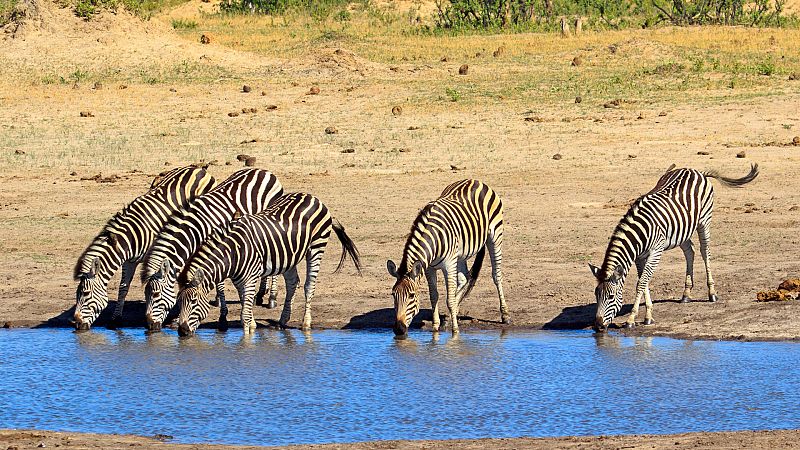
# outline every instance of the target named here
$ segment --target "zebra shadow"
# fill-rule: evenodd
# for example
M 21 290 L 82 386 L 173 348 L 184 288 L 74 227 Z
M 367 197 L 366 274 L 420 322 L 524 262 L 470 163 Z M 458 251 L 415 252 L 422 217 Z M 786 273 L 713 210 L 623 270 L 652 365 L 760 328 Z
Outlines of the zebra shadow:
M 570 330 L 585 329 L 591 327 L 594 323 L 597 307 L 596 303 L 592 303 L 576 306 L 569 306 L 562 309 L 561 313 L 542 326 L 542 329 L 549 330 Z M 610 328 L 620 328 L 620 318 L 623 318 L 631 313 L 633 306 L 632 304 L 624 304 L 620 311 L 618 312 L 614 323 L 610 324 Z M 666 303 L 681 303 L 676 299 L 665 299 L 661 300 L 653 300 L 653 304 Z M 640 308 L 640 315 L 644 308 L 644 304 Z
M 116 301 L 110 301 L 92 325 L 93 328 L 101 327 L 114 328 L 133 328 L 146 327 L 145 313 L 146 305 L 144 301 L 126 300 L 125 304 L 123 318 L 113 323 L 111 319 L 116 305 Z M 75 304 L 57 315 L 34 327 L 35 328 L 74 328 L 73 315 L 74 317 Z
M 354 316 L 348 322 L 342 329 L 358 329 L 381 328 L 393 328 L 396 318 L 394 308 L 382 308 Z M 433 319 L 432 309 L 421 309 L 419 313 L 413 319 L 409 327 L 411 329 L 419 329 L 424 327 L 423 322 L 431 323 Z M 445 323 L 445 316 L 440 314 L 441 323 Z M 459 320 L 472 320 L 470 318 L 459 316 Z

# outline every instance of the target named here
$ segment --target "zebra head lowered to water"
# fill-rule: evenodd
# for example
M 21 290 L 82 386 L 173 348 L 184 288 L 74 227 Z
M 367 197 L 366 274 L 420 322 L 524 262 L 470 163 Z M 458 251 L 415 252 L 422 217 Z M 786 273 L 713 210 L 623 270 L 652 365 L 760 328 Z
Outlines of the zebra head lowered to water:
M 758 164 L 753 164 L 749 173 L 743 177 L 736 179 L 724 177 L 715 171 L 700 172 L 692 169 L 674 169 L 674 164 L 660 179 L 652 190 L 635 201 L 616 227 L 611 236 L 601 268 L 590 264 L 591 271 L 597 282 L 595 293 L 597 308 L 593 328 L 597 331 L 604 331 L 622 307 L 623 301 L 622 293 L 625 280 L 631 265 L 636 264 L 638 279 L 633 309 L 624 325 L 633 328 L 642 296 L 645 300 L 646 310 L 644 325 L 654 324 L 649 283 L 664 251 L 678 247 L 683 250 L 687 265 L 682 302 L 690 302 L 693 285 L 694 247 L 691 240 L 694 231 L 698 233 L 701 253 L 706 269 L 709 302 L 718 301 L 710 266 L 710 252 L 711 224 L 714 193 L 710 178 L 718 179 L 723 186 L 740 187 L 754 180 L 759 175 Z
M 441 270 L 445 279 L 447 304 L 450 315 L 452 332 L 457 333 L 459 304 L 468 294 L 474 286 L 481 267 L 485 252 L 488 248 L 492 266 L 492 276 L 498 292 L 502 323 L 510 323 L 510 317 L 503 293 L 501 268 L 503 231 L 503 207 L 501 199 L 491 188 L 478 180 L 463 180 L 447 186 L 438 199 L 426 205 L 414 221 L 405 246 L 399 267 L 391 260 L 387 261 L 387 270 L 396 280 L 392 290 L 395 314 L 394 332 L 398 336 L 405 336 L 413 318 L 421 310 L 418 290 L 420 279 L 424 274 L 428 284 L 433 315 L 433 329 L 438 332 L 440 325 L 438 305 L 437 270 Z M 468 271 L 466 260 L 475 256 L 472 268 Z
M 227 226 L 234 218 L 243 214 L 253 214 L 263 211 L 272 201 L 283 193 L 283 186 L 271 172 L 261 169 L 250 168 L 237 171 L 211 191 L 196 199 L 189 207 L 172 217 L 159 232 L 145 261 L 141 279 L 145 285 L 146 318 L 150 331 L 160 330 L 162 324 L 176 301 L 175 287 L 178 274 L 207 237 Z M 221 296 L 222 286 L 218 286 L 218 296 L 224 309 L 224 296 Z
M 78 259 L 74 272 L 74 279 L 78 281 L 74 318 L 76 329 L 87 330 L 94 322 L 108 303 L 107 284 L 121 265 L 122 272 L 117 303 L 111 322 L 121 318 L 125 300 L 137 265 L 151 246 L 158 231 L 175 212 L 186 207 L 192 200 L 210 190 L 215 180 L 202 168 L 190 166 L 175 169 L 159 175 L 154 179 L 148 192 L 138 197 L 111 218 Z
M 180 278 L 181 289 L 179 295 L 179 335 L 192 335 L 209 311 L 208 293 L 215 284 L 230 278 L 238 290 L 242 303 L 241 321 L 245 334 L 253 332 L 257 326 L 252 313 L 253 297 L 258 281 L 264 277 L 283 275 L 286 282 L 286 298 L 279 323 L 284 328 L 290 319 L 293 299 L 299 283 L 297 266 L 302 260 L 306 260 L 305 305 L 302 329 L 311 328 L 311 305 L 322 258 L 332 229 L 344 248 L 336 271 L 340 270 L 347 255 L 351 257 L 358 272 L 362 270 L 358 250 L 341 225 L 333 221 L 326 206 L 314 196 L 301 193 L 291 193 L 278 198 L 266 211 L 234 221 L 224 233 L 218 233 L 204 242 L 198 251 L 190 260 Z M 228 320 L 221 315 L 220 320 Z

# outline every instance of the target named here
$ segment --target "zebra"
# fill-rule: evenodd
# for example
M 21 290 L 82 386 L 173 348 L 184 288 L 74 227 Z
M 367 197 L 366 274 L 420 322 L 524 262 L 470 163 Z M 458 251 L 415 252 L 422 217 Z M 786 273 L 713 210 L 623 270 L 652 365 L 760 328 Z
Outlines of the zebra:
M 450 314 L 452 334 L 459 333 L 458 320 L 459 303 L 467 296 L 475 284 L 487 247 L 489 252 L 492 266 L 492 275 L 500 301 L 501 322 L 507 325 L 511 321 L 503 290 L 502 281 L 503 204 L 499 196 L 488 186 L 480 181 L 468 179 L 456 182 L 446 187 L 438 199 L 429 203 L 420 211 L 411 228 L 399 267 L 391 260 L 386 261 L 389 274 L 396 278 L 392 291 L 395 313 L 394 334 L 404 337 L 413 318 L 420 310 L 420 302 L 417 294 L 420 278 L 424 274 L 427 280 L 433 315 L 433 330 L 438 332 L 440 324 L 438 305 L 437 270 L 441 270 L 445 279 L 447 304 Z M 466 259 L 475 256 L 471 270 L 467 270 Z
M 625 279 L 631 265 L 635 263 L 638 275 L 638 280 L 633 309 L 625 323 L 625 327 L 634 327 L 641 299 L 645 298 L 646 312 L 644 325 L 653 324 L 652 305 L 649 289 L 649 283 L 664 251 L 678 247 L 682 248 L 686 261 L 685 286 L 681 302 L 690 302 L 693 282 L 694 247 L 691 238 L 696 230 L 699 237 L 700 250 L 706 269 L 709 302 L 714 302 L 718 300 L 710 267 L 710 256 L 709 245 L 714 193 L 710 179 L 717 179 L 725 187 L 740 187 L 754 180 L 759 175 L 758 164 L 752 164 L 749 173 L 741 178 L 735 179 L 722 176 L 716 171 L 702 172 L 688 168 L 675 169 L 672 165 L 651 191 L 634 201 L 613 232 L 601 267 L 588 265 L 597 282 L 595 293 L 597 308 L 593 328 L 597 331 L 605 331 L 622 306 L 622 296 Z
M 150 251 L 145 259 L 142 280 L 145 286 L 146 318 L 149 330 L 158 331 L 176 300 L 174 290 L 179 272 L 207 237 L 229 224 L 234 218 L 263 211 L 275 199 L 283 194 L 283 187 L 276 177 L 268 171 L 255 168 L 246 168 L 235 172 L 227 179 L 212 190 L 195 201 L 186 209 L 172 217 L 160 231 Z M 223 295 L 218 297 L 220 301 L 221 316 L 228 314 Z M 267 283 L 266 279 L 262 281 L 259 297 L 263 296 Z M 219 322 L 223 328 L 227 323 Z
M 351 258 L 357 271 L 361 274 L 361 264 L 358 250 L 339 222 L 332 219 L 326 206 L 316 197 L 303 193 L 289 193 L 275 200 L 266 211 L 237 220 L 223 233 L 219 233 L 206 241 L 186 265 L 179 279 L 181 287 L 179 294 L 179 335 L 184 336 L 192 335 L 209 311 L 207 296 L 214 283 L 230 278 L 238 290 L 242 303 L 241 320 L 245 335 L 251 333 L 257 328 L 252 311 L 253 295 L 259 278 L 283 274 L 286 284 L 286 297 L 279 323 L 284 328 L 290 319 L 293 299 L 299 283 L 297 268 L 302 259 L 306 259 L 305 306 L 302 327 L 305 331 L 311 327 L 311 305 L 322 258 L 332 229 L 344 248 L 336 271 L 341 269 L 348 254 Z
M 107 284 L 118 268 L 122 268 L 117 304 L 112 317 L 112 324 L 122 317 L 124 304 L 136 267 L 152 244 L 158 231 L 171 215 L 187 206 L 192 200 L 208 191 L 214 185 L 214 178 L 203 168 L 188 166 L 174 169 L 159 175 L 154 179 L 148 192 L 138 197 L 111 218 L 79 257 L 74 269 L 74 279 L 78 282 L 74 315 L 74 322 L 77 330 L 88 330 L 108 303 Z

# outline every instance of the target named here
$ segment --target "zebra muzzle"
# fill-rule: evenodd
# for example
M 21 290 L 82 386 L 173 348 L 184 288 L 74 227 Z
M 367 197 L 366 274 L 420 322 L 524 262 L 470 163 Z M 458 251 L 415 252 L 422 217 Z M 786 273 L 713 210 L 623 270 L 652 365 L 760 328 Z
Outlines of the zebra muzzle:
M 408 328 L 403 321 L 399 320 L 397 320 L 394 325 L 393 330 L 396 336 L 404 336 L 408 333 Z
M 186 322 L 183 322 L 179 324 L 178 331 L 179 336 L 184 337 L 192 336 L 194 333 Z
M 595 332 L 604 332 L 606 331 L 608 327 L 605 323 L 603 319 L 604 318 L 596 318 L 595 323 L 594 323 L 592 328 L 593 328 Z

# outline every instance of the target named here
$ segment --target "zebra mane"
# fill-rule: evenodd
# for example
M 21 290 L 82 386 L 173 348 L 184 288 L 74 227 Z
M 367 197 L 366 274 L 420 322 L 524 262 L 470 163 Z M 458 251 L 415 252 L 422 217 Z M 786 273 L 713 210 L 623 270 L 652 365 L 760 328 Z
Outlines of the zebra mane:
M 435 201 L 427 204 L 420 210 L 412 225 L 404 246 L 403 255 L 400 265 L 398 269 L 398 274 L 403 275 L 409 272 L 409 262 L 407 259 L 407 251 L 413 243 L 415 236 L 415 231 L 423 229 L 431 211 L 435 205 Z
M 92 241 L 81 254 L 78 259 L 73 271 L 73 279 L 77 279 L 82 272 L 83 274 L 83 268 L 86 263 L 86 259 L 90 251 L 106 243 L 108 238 L 111 234 L 116 232 L 115 228 L 126 216 L 131 209 L 133 202 L 131 202 L 123 207 L 120 211 L 116 212 L 106 223 Z

